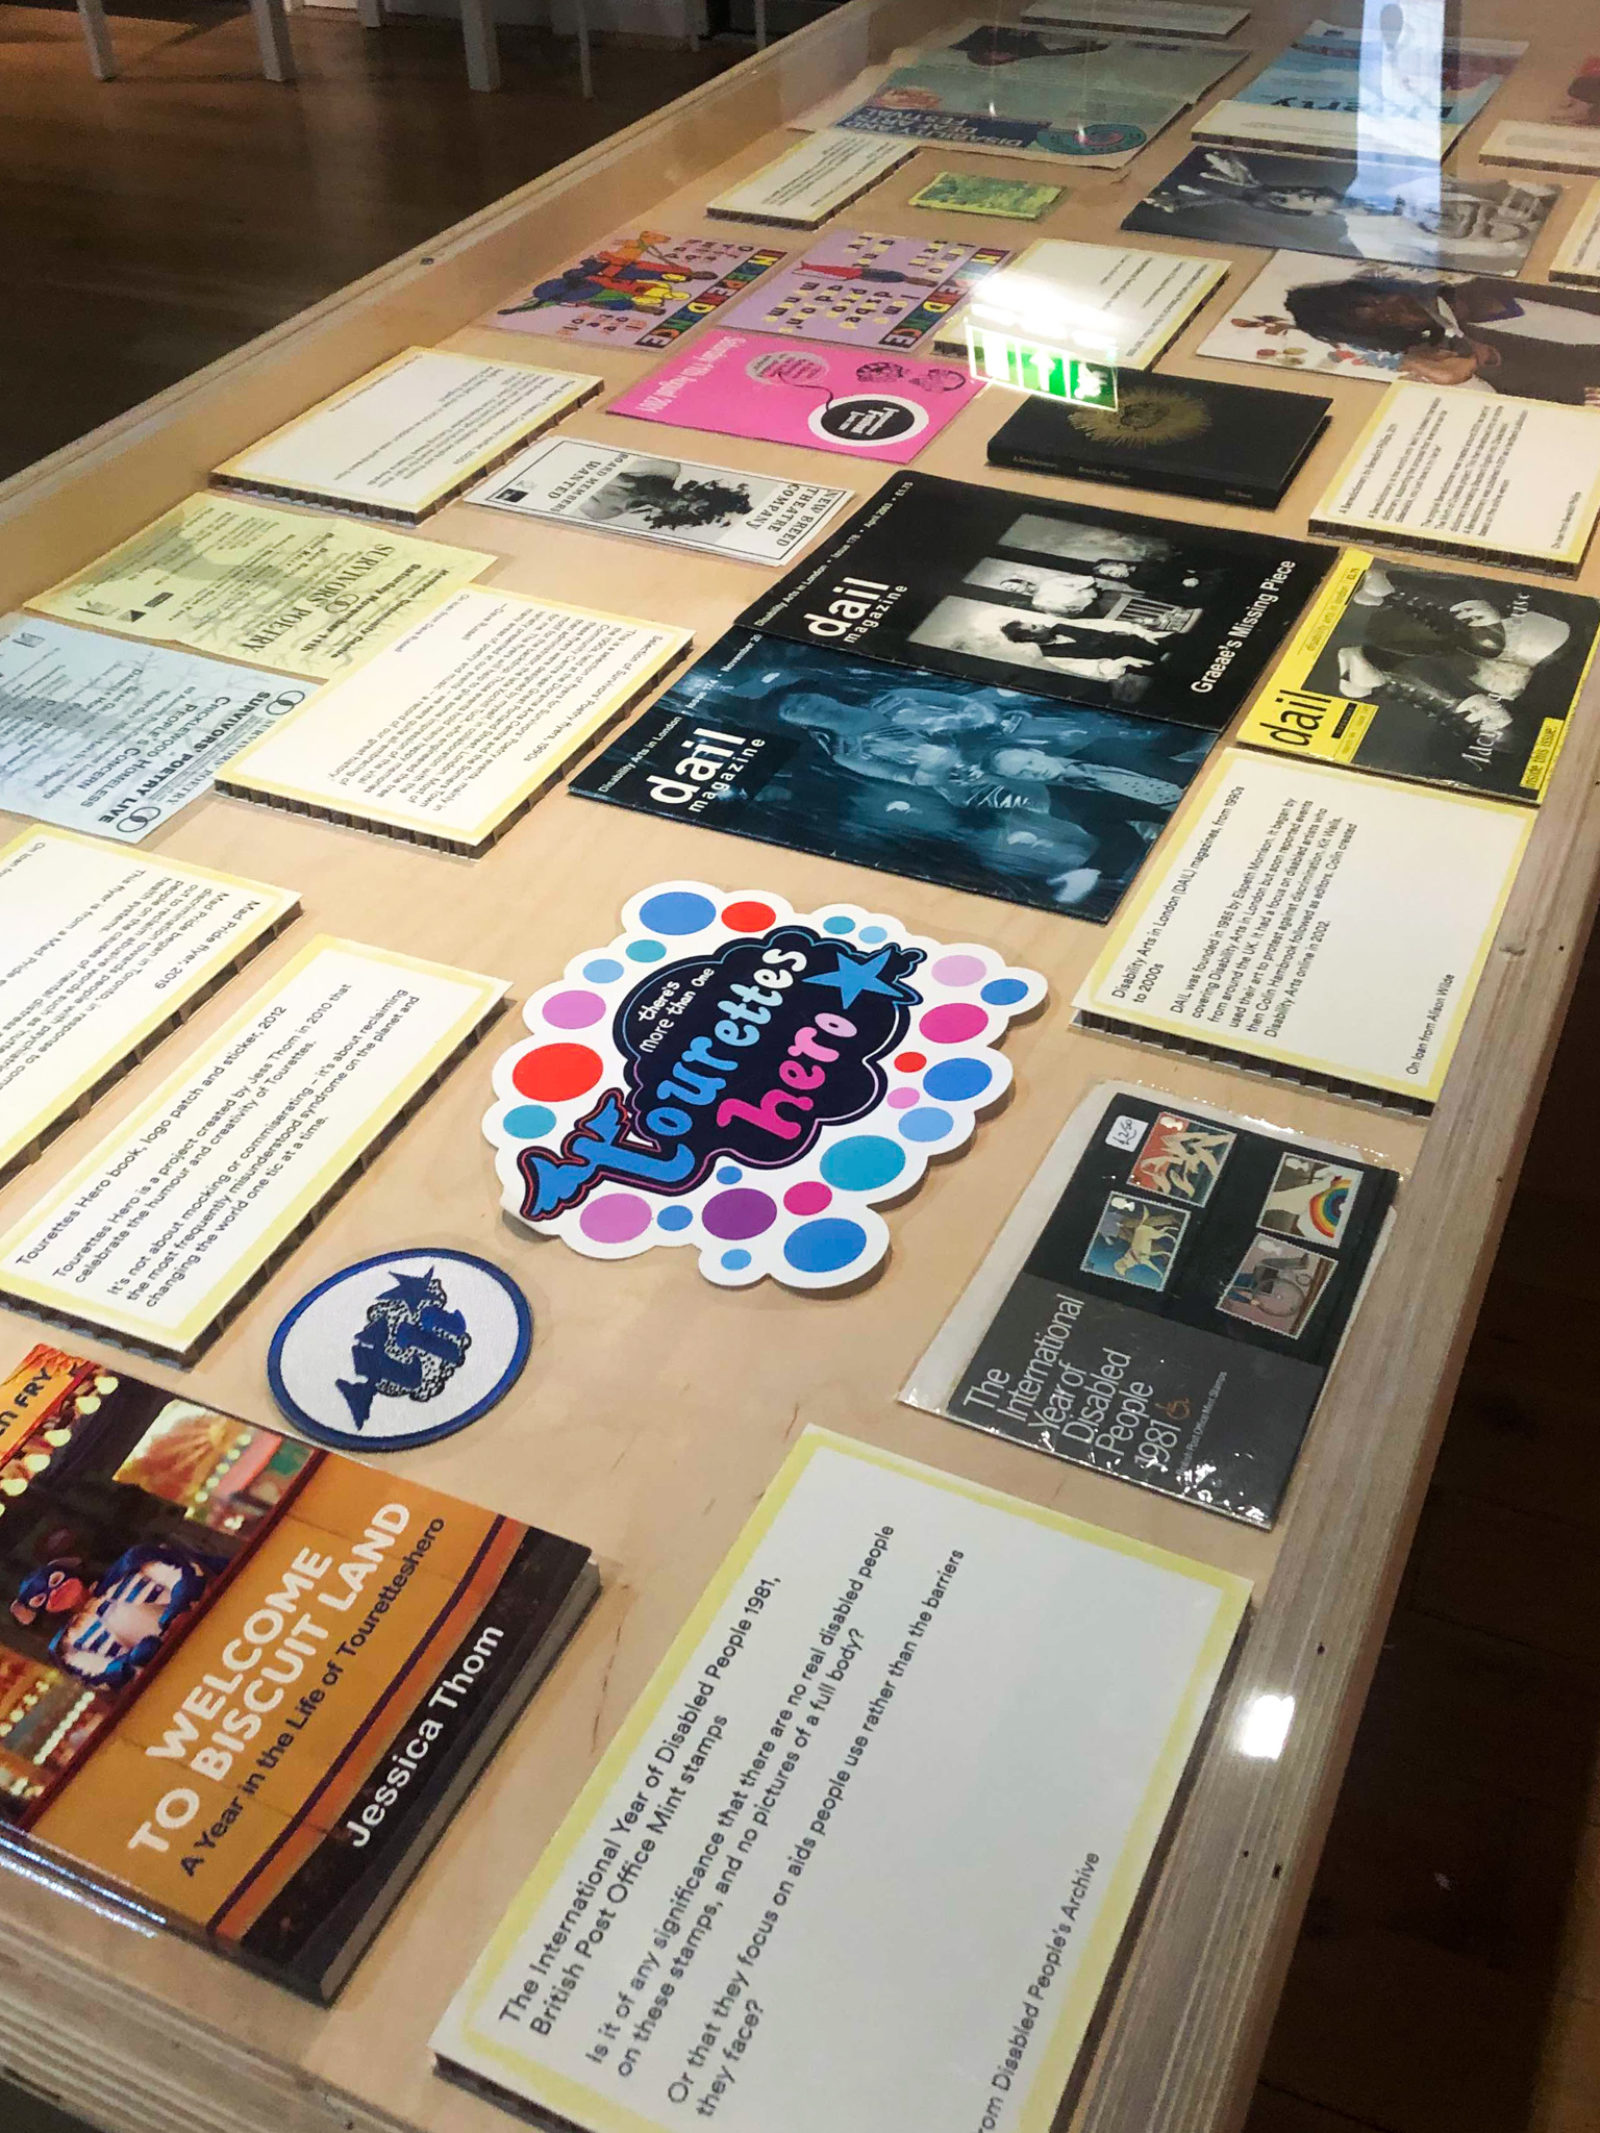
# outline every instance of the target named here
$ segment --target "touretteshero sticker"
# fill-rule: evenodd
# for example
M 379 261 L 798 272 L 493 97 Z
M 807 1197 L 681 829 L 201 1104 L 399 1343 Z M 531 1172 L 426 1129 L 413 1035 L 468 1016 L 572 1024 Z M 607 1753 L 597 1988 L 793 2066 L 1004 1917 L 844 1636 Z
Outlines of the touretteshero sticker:
M 346 1449 L 397 1451 L 432 1442 L 472 1423 L 497 1403 L 521 1375 L 531 1342 L 532 1316 L 522 1292 L 499 1268 L 474 1256 L 447 1249 L 417 1249 L 384 1254 L 342 1270 L 304 1297 L 279 1325 L 271 1345 L 267 1369 L 274 1397 L 287 1416 L 311 1439 Z
M 503 1204 L 513 1217 L 593 1258 L 631 1258 L 657 1245 L 694 1245 L 705 1278 L 735 1288 L 769 1276 L 795 1289 L 831 1289 L 859 1280 L 885 1257 L 890 1233 L 875 1203 L 902 1198 L 919 1183 L 930 1157 L 964 1150 L 979 1118 L 1011 1085 L 1011 1066 L 998 1050 L 1011 1019 L 1041 1005 L 1046 981 L 977 944 L 948 945 L 910 933 L 898 920 L 843 903 L 799 915 L 778 895 L 672 881 L 643 891 L 624 907 L 622 933 L 607 947 L 582 953 L 524 1006 L 530 1036 L 498 1059 L 485 1133 L 494 1148 Z

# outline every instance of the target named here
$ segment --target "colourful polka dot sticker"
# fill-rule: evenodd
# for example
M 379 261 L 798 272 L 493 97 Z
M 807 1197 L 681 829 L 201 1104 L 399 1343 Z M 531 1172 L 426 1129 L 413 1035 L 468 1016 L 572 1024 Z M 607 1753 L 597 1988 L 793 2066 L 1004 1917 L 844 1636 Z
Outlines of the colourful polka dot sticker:
M 977 944 L 947 945 L 911 934 L 896 920 L 841 903 L 799 915 L 779 895 L 675 881 L 647 889 L 627 903 L 618 939 L 584 951 L 524 1006 L 528 1036 L 501 1056 L 494 1071 L 495 1102 L 485 1119 L 505 1207 L 519 1222 L 592 1258 L 625 1259 L 659 1246 L 692 1245 L 704 1277 L 727 1288 L 771 1278 L 799 1291 L 843 1288 L 876 1270 L 889 1250 L 889 1228 L 878 1207 L 913 1192 L 932 1158 L 964 1150 L 981 1115 L 1010 1088 L 1012 1068 L 999 1049 L 1010 1022 L 1043 1004 L 1046 981 Z

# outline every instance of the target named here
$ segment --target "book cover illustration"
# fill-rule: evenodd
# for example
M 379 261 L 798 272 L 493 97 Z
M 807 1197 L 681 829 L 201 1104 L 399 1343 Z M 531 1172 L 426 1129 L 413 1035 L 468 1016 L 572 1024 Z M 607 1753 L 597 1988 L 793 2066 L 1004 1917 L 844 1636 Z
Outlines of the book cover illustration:
M 550 1534 L 209 1409 L 74 1353 L 38 1345 L 0 1381 L 0 1843 L 65 1863 L 311 1997 L 331 1997 L 593 1592 L 587 1552 Z
M 1327 423 L 1330 401 L 1312 394 L 1264 391 L 1136 371 L 1121 371 L 1115 408 L 1073 407 L 1030 394 L 989 441 L 989 463 L 1068 478 L 1116 483 L 1271 509 L 1278 504 Z
M 1037 222 L 1062 199 L 1064 187 L 956 172 L 942 171 L 910 197 L 908 204 L 913 207 Z
M 593 1259 L 626 1259 L 671 1244 L 696 1250 L 701 1276 L 726 1289 L 770 1279 L 805 1292 L 834 1289 L 872 1274 L 888 1253 L 891 1234 L 875 1203 L 912 1192 L 932 1157 L 965 1151 L 980 1119 L 1009 1089 L 1013 1069 L 998 1049 L 1012 1020 L 1044 1004 L 1046 980 L 977 944 L 950 946 L 910 932 L 900 921 L 841 902 L 804 914 L 768 892 L 726 893 L 697 882 L 667 882 L 637 894 L 623 907 L 623 932 L 606 947 L 581 953 L 523 1008 L 529 1036 L 499 1057 L 484 1134 L 495 1150 L 502 1205 L 514 1220 Z
M 721 640 L 571 782 L 581 795 L 850 863 L 1096 921 L 1109 917 L 1209 750 L 1210 737 L 1189 727 L 1076 707 L 1013 690 L 974 685 L 934 673 L 894 675 L 872 661 L 736 629 Z
M 1346 551 L 1239 731 L 1238 740 L 1267 750 L 1535 805 L 1542 799 L 1565 736 L 1569 714 L 1594 658 L 1600 601 L 1551 588 L 1383 562 L 1360 550 Z
M 1495 94 L 1527 47 L 1525 42 L 1477 38 L 1370 35 L 1318 19 L 1254 78 L 1196 122 L 1195 138 L 1271 142 L 1314 150 L 1355 149 L 1359 142 L 1381 143 L 1383 154 L 1437 163 Z
M 1308 1424 L 1381 1235 L 1398 1181 L 1394 1172 L 1132 1088 L 1099 1088 L 1073 1116 L 967 1291 L 901 1395 L 909 1404 L 1265 1529 L 1276 1520 Z
M 1006 248 L 965 244 L 940 237 L 901 237 L 841 228 L 825 234 L 726 314 L 725 325 L 752 333 L 784 335 L 866 349 L 900 351 L 912 349 L 972 292 L 973 287 L 1012 256 Z
M 751 438 L 900 463 L 910 461 L 984 388 L 963 365 L 885 355 L 863 358 L 860 352 L 823 344 L 803 347 L 784 337 L 722 332 L 708 335 L 610 403 L 607 412 L 704 432 Z
M 1232 244 L 1505 276 L 1518 275 L 1562 190 L 1555 184 L 1513 180 L 1472 181 L 1412 164 L 1197 147 L 1124 218 L 1122 228 L 1203 242 Z
M 559 269 L 485 316 L 483 324 L 575 341 L 652 350 L 667 348 L 788 255 L 782 250 L 645 229 L 612 240 Z
M 876 81 L 830 100 L 818 122 L 922 142 L 1026 158 L 1071 159 L 1112 168 L 1125 164 L 1248 55 L 1240 48 L 1080 30 L 969 22 L 941 46 L 898 56 Z
M 1280 251 L 1262 270 L 1231 314 L 1221 319 L 1197 351 L 1203 356 L 1391 382 L 1398 379 L 1577 405 L 1600 406 L 1600 297 L 1578 290 L 1421 268 L 1360 264 Z
M 926 476 L 891 479 L 826 545 L 738 619 L 743 626 L 858 655 L 1065 699 L 1088 708 L 1123 709 L 1219 731 L 1239 708 L 1332 560 L 1332 550 L 1281 538 L 1183 524 Z

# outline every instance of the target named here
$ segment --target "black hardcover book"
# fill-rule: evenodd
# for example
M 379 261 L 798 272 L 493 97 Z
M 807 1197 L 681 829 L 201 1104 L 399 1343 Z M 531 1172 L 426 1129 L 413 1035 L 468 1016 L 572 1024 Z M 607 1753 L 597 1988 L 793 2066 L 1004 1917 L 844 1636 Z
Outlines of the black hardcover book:
M 1212 744 L 1194 728 L 1077 707 L 1012 689 L 973 686 L 936 673 L 904 674 L 843 653 L 737 629 L 725 636 L 572 781 L 572 790 L 590 797 L 803 851 L 1097 921 L 1109 917 Z
M 1310 1419 L 1383 1230 L 1398 1180 L 1389 1170 L 1130 1087 L 1099 1088 L 1080 1106 L 901 1396 L 910 1404 L 1263 1528 L 1276 1518 Z
M 992 465 L 1047 475 L 1112 483 L 1268 509 L 1277 507 L 1327 423 L 1331 402 L 1325 397 L 1123 370 L 1118 373 L 1118 404 L 1115 409 L 1075 406 L 1029 394 L 989 442 L 987 457 Z
M 868 658 L 1220 731 L 1239 709 L 1333 559 L 1333 549 L 1271 536 L 1172 522 L 912 473 L 894 476 L 835 537 L 739 618 L 742 627 Z

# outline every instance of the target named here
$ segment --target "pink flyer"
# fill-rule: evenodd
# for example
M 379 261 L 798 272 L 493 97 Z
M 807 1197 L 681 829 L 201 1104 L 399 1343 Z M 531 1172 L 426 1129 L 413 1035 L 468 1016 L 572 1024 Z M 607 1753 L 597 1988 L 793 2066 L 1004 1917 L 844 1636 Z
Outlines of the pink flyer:
M 959 363 L 919 361 L 830 347 L 800 347 L 782 338 L 719 331 L 708 335 L 610 404 L 608 411 L 694 430 L 804 446 L 898 463 L 908 462 L 983 389 Z

